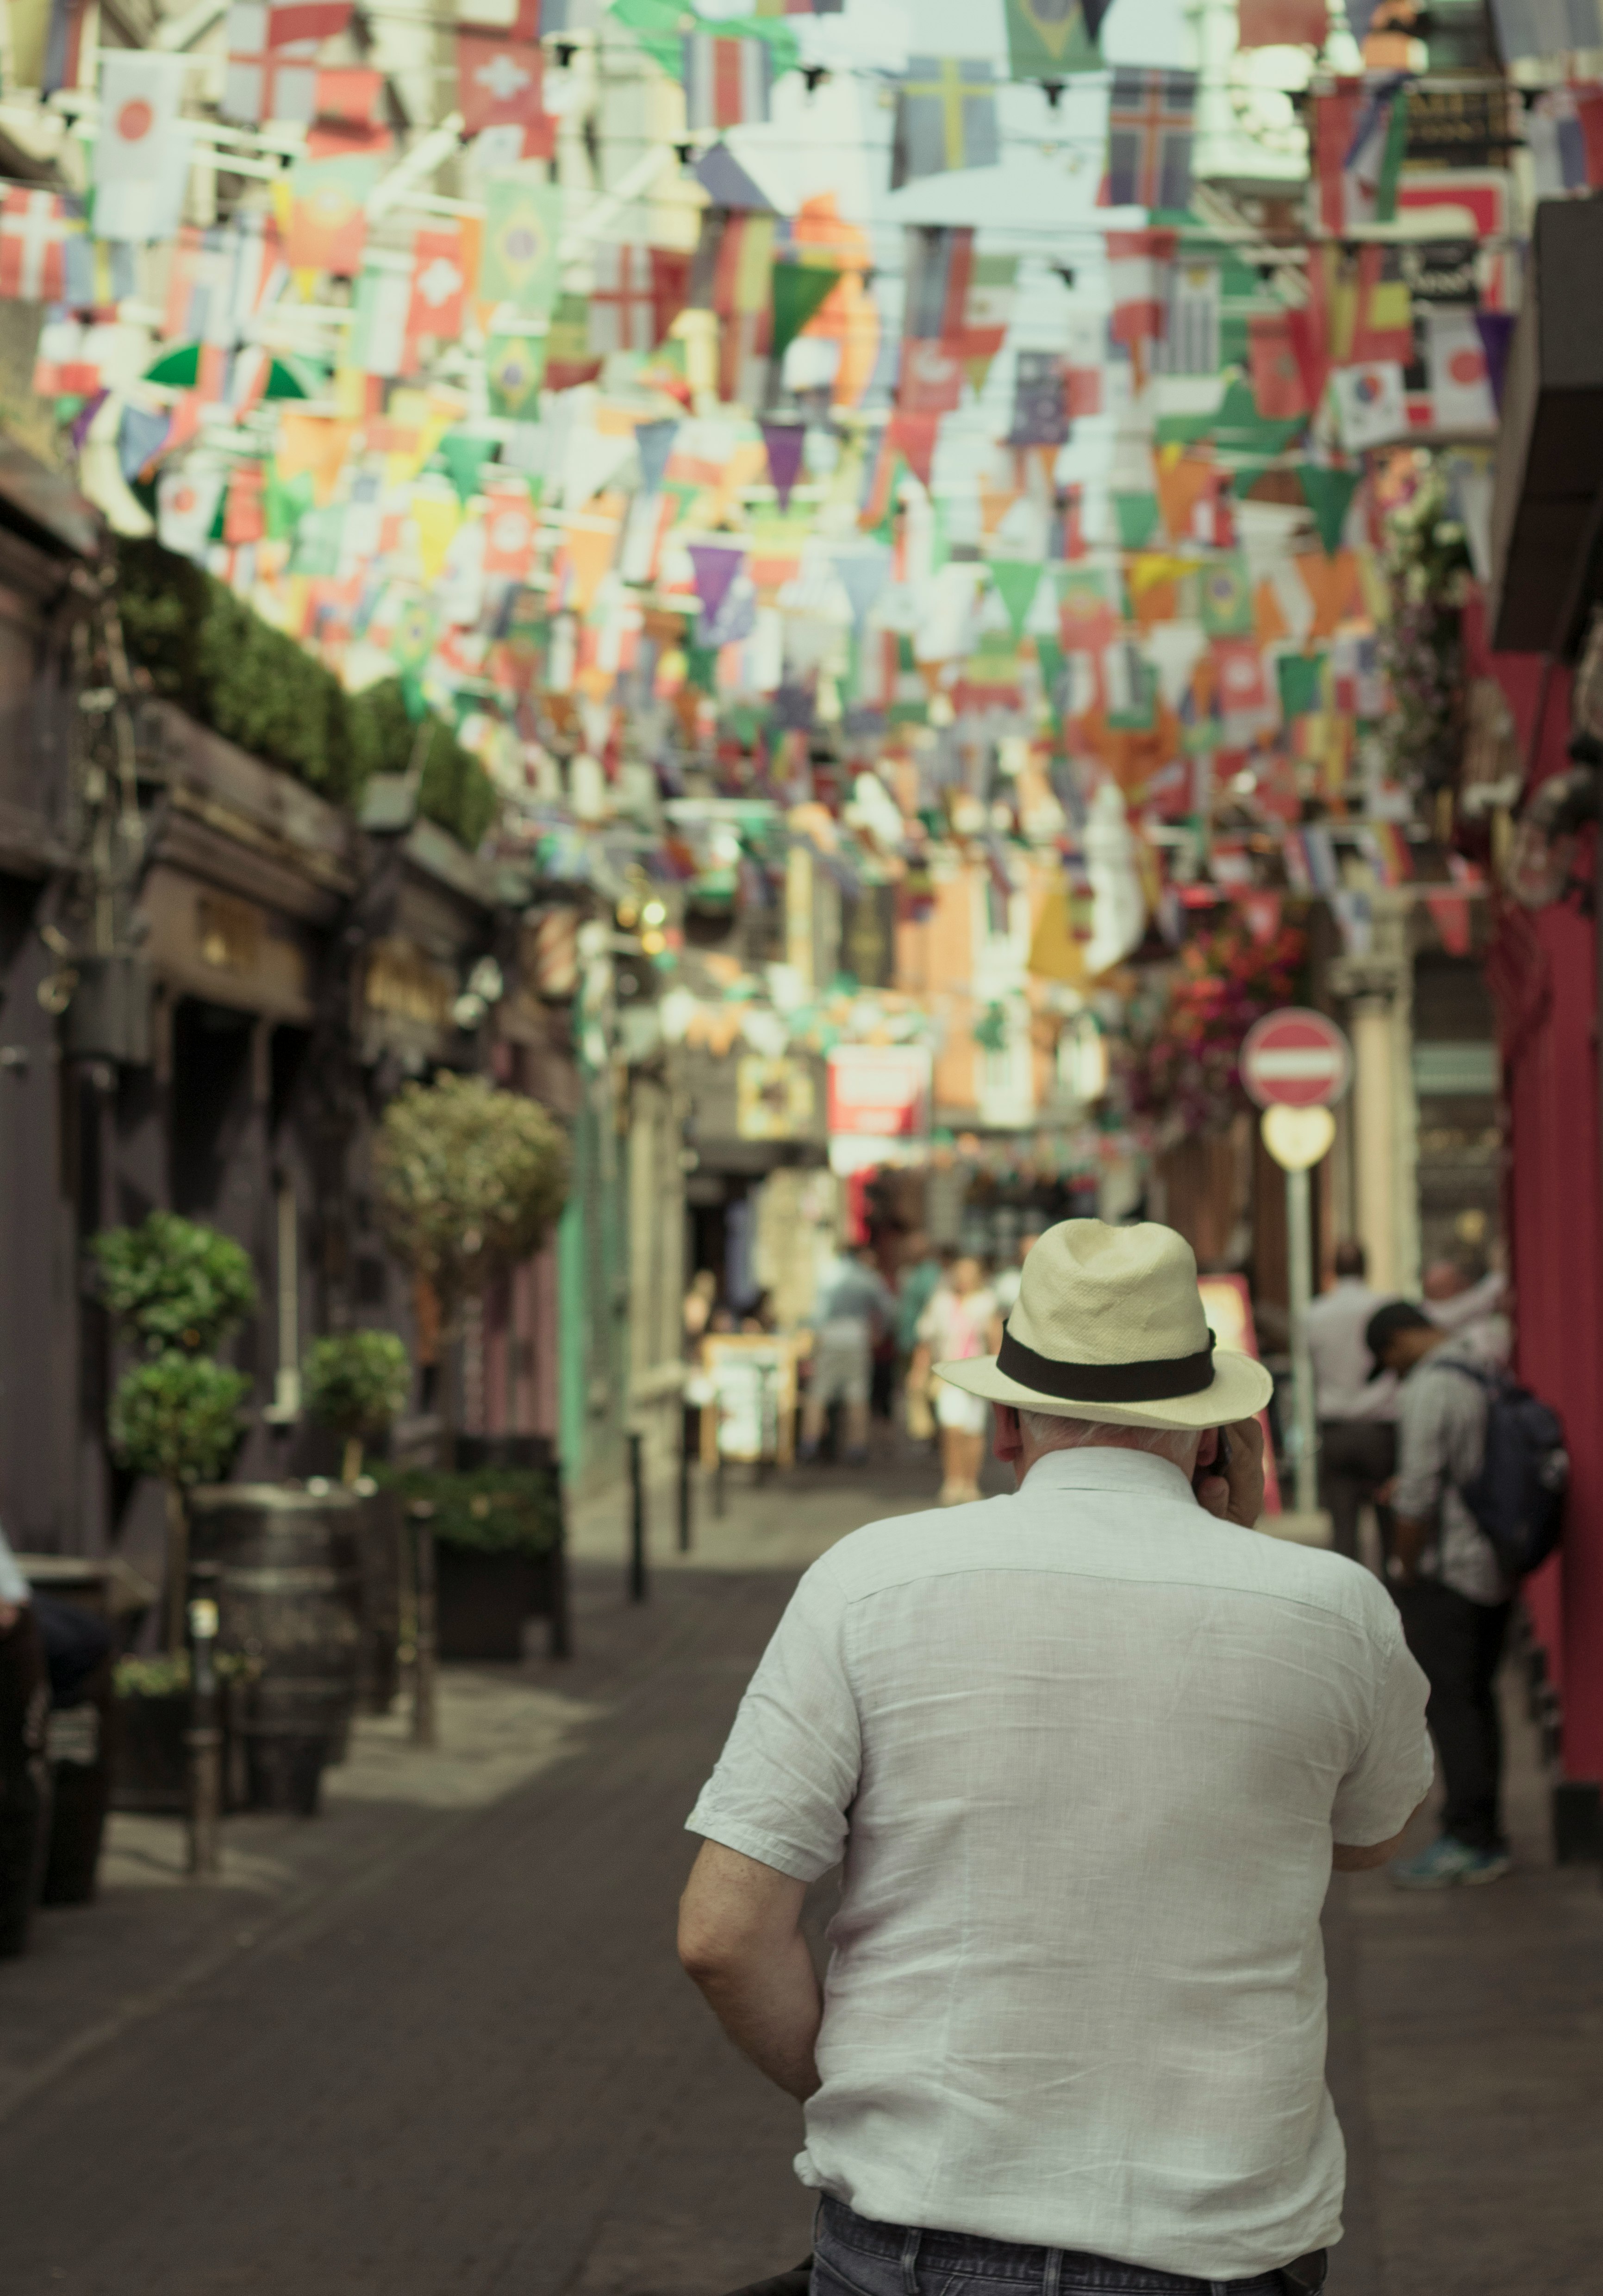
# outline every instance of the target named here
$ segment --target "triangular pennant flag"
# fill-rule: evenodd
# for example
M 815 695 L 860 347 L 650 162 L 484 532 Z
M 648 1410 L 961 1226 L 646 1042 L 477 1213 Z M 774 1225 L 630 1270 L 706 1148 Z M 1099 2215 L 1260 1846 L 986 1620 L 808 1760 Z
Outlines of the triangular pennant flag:
M 991 562 L 990 570 L 993 582 L 1005 609 L 1016 640 L 1022 636 L 1025 624 L 1040 581 L 1042 568 L 1036 562 L 995 560 Z
M 715 619 L 743 562 L 744 547 L 739 543 L 691 544 L 688 548 L 694 573 L 696 594 L 707 621 Z
M 1516 321 L 1514 314 L 1476 310 L 1474 318 L 1484 349 L 1487 374 L 1494 401 L 1501 411 L 1507 363 Z
M 781 360 L 789 346 L 814 317 L 844 274 L 833 266 L 779 261 L 772 268 L 772 357 Z
M 656 492 L 659 488 L 681 425 L 669 419 L 640 425 L 634 435 L 641 463 L 642 488 L 648 494 Z
M 890 553 L 885 549 L 838 550 L 830 562 L 850 603 L 855 627 L 861 628 L 890 578 Z
M 706 192 L 714 208 L 737 212 L 775 213 L 774 208 L 725 144 L 720 143 L 707 149 L 695 162 L 691 171 Z
M 1347 512 L 1362 476 L 1362 472 L 1302 464 L 1297 473 L 1305 501 L 1313 515 L 1323 549 L 1329 555 L 1338 547 Z
M 806 430 L 801 423 L 764 422 L 759 425 L 765 447 L 770 478 L 776 490 L 781 511 L 789 508 L 790 494 L 800 473 L 806 446 Z

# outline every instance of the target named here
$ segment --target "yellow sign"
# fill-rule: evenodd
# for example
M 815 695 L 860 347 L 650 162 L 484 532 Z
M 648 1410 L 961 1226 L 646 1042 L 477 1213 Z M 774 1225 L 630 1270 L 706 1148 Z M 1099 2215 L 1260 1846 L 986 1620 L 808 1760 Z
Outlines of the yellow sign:
M 1270 1155 L 1285 1171 L 1304 1171 L 1320 1162 L 1328 1152 L 1335 1138 L 1335 1120 L 1329 1109 L 1321 1106 L 1300 1107 L 1276 1104 L 1264 1111 L 1261 1121 L 1262 1138 Z

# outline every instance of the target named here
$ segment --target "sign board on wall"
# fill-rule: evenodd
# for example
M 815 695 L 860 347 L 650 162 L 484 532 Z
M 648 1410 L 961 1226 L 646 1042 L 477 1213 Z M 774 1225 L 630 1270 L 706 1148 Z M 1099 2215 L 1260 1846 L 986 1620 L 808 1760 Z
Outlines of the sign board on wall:
M 871 1136 L 890 1141 L 907 1141 L 928 1132 L 932 1073 L 931 1054 L 924 1046 L 838 1046 L 828 1054 L 828 1128 L 830 1135 Z

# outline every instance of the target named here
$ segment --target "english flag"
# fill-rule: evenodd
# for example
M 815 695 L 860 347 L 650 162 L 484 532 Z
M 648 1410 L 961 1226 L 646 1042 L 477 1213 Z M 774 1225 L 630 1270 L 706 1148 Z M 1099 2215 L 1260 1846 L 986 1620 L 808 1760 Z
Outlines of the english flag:
M 234 0 L 228 12 L 226 30 L 227 55 L 219 111 L 224 118 L 257 126 L 270 120 L 308 126 L 316 115 L 318 79 L 315 41 L 305 41 L 288 45 L 270 44 L 269 20 L 274 12 L 261 0 Z
M 178 231 L 189 171 L 191 137 L 178 113 L 187 57 L 135 50 L 102 51 L 101 117 L 94 157 L 97 235 L 112 241 L 143 242 L 171 240 Z
M 65 243 L 69 230 L 82 230 L 81 223 L 69 217 L 65 200 L 50 191 L 8 188 L 0 202 L 0 299 L 53 303 L 65 300 Z

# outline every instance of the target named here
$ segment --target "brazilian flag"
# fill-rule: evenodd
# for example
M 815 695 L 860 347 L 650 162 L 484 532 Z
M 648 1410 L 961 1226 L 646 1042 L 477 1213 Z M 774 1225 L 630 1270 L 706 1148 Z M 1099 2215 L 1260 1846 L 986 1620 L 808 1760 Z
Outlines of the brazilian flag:
M 511 306 L 522 314 L 538 315 L 550 311 L 560 286 L 559 244 L 562 217 L 561 187 L 513 171 L 490 178 L 487 192 L 486 212 L 476 292 L 479 302 Z
M 1200 614 L 1204 630 L 1209 637 L 1225 638 L 1252 636 L 1255 627 L 1252 591 L 1245 556 L 1236 553 L 1220 556 L 1203 566 L 1200 585 Z
M 1074 73 L 1103 69 L 1099 42 L 1100 27 L 1111 0 L 1005 0 L 1010 75 L 1015 81 L 1059 79 Z
M 531 420 L 538 417 L 540 394 L 547 359 L 547 339 L 522 333 L 492 333 L 487 340 L 485 358 L 486 377 L 491 412 L 500 419 Z

